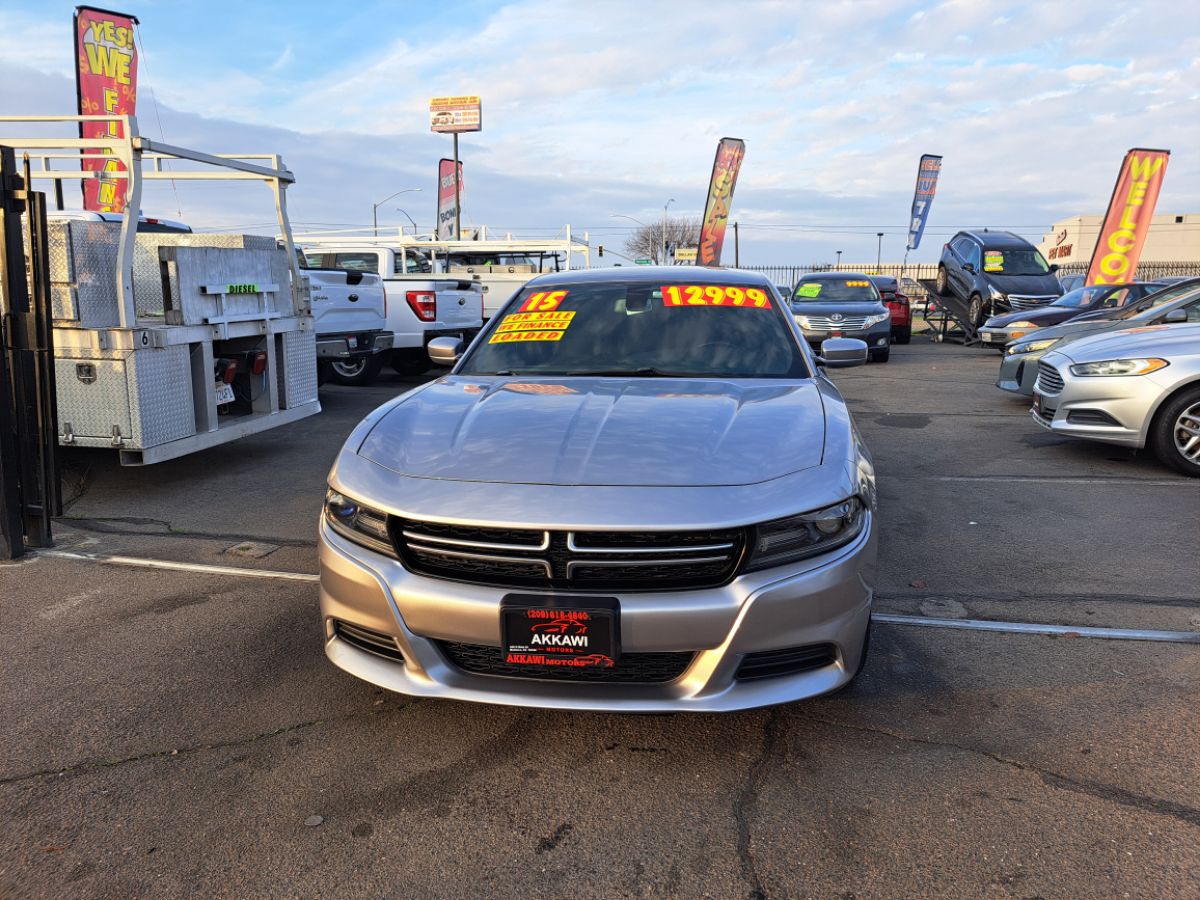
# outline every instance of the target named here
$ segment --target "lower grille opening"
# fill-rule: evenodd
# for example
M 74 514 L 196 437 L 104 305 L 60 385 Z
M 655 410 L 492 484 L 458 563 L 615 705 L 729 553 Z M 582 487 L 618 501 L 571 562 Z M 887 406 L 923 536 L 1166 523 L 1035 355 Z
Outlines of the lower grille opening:
M 736 675 L 738 680 L 753 680 L 792 675 L 825 667 L 834 664 L 837 658 L 836 647 L 830 642 L 799 647 L 750 653 L 743 658 Z
M 395 661 L 404 662 L 404 658 L 394 637 L 362 626 L 335 619 L 334 628 L 336 636 L 342 640 L 360 649 Z
M 695 656 L 693 652 L 659 652 L 623 653 L 611 668 L 592 667 L 516 665 L 506 663 L 502 648 L 444 641 L 438 641 L 438 646 L 451 664 L 464 671 L 474 674 L 514 678 L 555 681 L 602 683 L 663 683 L 673 681 L 682 675 Z
M 1105 411 L 1096 409 L 1075 409 L 1068 412 L 1067 421 L 1071 424 L 1120 427 L 1120 423 Z

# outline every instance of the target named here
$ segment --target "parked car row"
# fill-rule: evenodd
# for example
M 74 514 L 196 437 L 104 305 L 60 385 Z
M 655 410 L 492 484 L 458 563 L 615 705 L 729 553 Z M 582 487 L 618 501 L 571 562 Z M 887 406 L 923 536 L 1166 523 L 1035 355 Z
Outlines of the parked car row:
M 987 324 L 997 333 L 1009 334 L 996 385 L 1003 391 L 1033 398 L 1031 414 L 1037 424 L 1055 433 L 1136 448 L 1149 447 L 1164 464 L 1192 477 L 1200 477 L 1200 278 L 1190 278 L 1162 288 L 1156 283 L 1081 287 L 1061 298 L 1079 306 L 1053 304 L 1040 311 L 1046 316 L 1016 314 L 1026 320 L 1020 328 L 994 320 Z M 1074 307 L 1085 311 L 1062 320 Z

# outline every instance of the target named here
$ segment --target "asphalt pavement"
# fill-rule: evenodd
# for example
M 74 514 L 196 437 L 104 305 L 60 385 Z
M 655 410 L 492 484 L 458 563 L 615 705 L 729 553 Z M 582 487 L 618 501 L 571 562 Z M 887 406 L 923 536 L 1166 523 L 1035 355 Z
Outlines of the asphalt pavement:
M 737 715 L 638 716 L 549 712 L 408 699 L 351 679 L 324 660 L 312 581 L 140 568 L 44 554 L 0 569 L 0 615 L 7 636 L 0 662 L 0 897 L 338 896 L 343 897 L 963 897 L 1190 897 L 1200 895 L 1200 764 L 1196 761 L 1200 646 L 876 624 L 871 658 L 861 679 L 841 695 Z M 1200 483 L 1162 469 L 1151 456 L 1049 436 L 1028 419 L 1027 405 L 995 390 L 996 353 L 916 340 L 885 363 L 835 373 L 880 470 L 882 540 L 878 611 L 908 616 L 1200 632 Z M 420 380 L 389 375 L 371 388 L 326 387 L 320 417 L 144 470 L 122 467 L 105 451 L 66 452 L 67 515 L 55 525 L 62 552 L 315 574 L 314 533 L 326 473 L 342 439 L 365 412 Z

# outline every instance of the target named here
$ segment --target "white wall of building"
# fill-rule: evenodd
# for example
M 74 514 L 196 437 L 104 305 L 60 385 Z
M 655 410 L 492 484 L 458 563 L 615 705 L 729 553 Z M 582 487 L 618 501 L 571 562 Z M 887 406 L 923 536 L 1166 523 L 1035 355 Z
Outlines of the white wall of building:
M 1200 262 L 1200 214 L 1158 215 L 1153 217 L 1141 258 L 1145 262 Z M 1038 247 L 1049 262 L 1060 264 L 1089 261 L 1098 238 L 1103 216 L 1078 216 L 1061 220 L 1053 224 Z

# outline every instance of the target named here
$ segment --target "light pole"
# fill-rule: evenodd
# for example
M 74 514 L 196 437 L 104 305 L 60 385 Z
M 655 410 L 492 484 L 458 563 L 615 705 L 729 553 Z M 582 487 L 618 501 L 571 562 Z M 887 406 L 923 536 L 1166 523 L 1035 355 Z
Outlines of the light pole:
M 398 191 L 378 202 L 373 204 L 373 230 L 374 236 L 378 237 L 377 211 L 379 206 L 401 194 L 411 192 L 421 192 L 422 188 L 415 188 L 411 189 L 405 189 Z
M 416 236 L 418 231 L 418 227 L 415 222 L 412 218 L 404 209 L 400 208 L 396 208 L 396 211 L 399 211 L 405 215 L 412 225 L 414 232 L 414 236 Z
M 667 212 L 670 204 L 676 201 L 672 197 L 663 207 L 664 210 L 662 224 L 661 259 L 660 264 L 665 265 L 667 261 L 666 256 L 667 236 L 666 238 L 667 224 Z
M 879 232 L 881 233 L 877 233 L 878 242 L 877 251 L 877 274 L 879 270 L 881 265 L 881 252 L 882 238 L 885 233 Z
M 625 218 L 635 222 L 637 224 L 644 229 L 650 228 L 646 225 L 634 217 L 622 214 L 610 214 L 610 217 L 616 217 Z
M 836 270 L 840 272 L 840 259 L 843 252 L 842 250 L 835 250 L 837 259 L 836 262 Z

